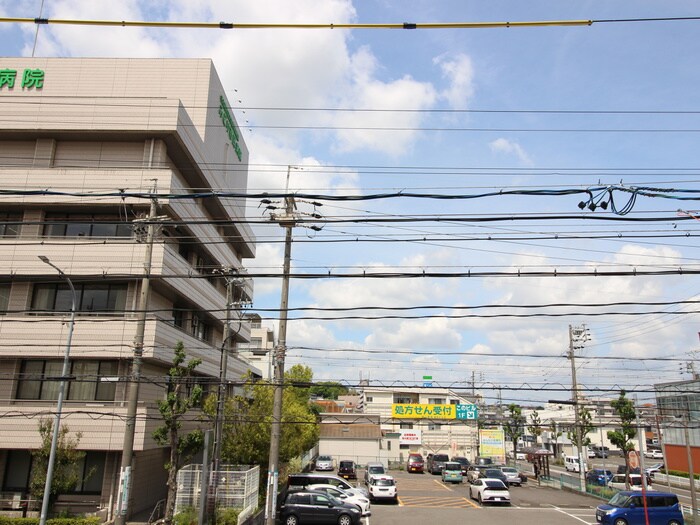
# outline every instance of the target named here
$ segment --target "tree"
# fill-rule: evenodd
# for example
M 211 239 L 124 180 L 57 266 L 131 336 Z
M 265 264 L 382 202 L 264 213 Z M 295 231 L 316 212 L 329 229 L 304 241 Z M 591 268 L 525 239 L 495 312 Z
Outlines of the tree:
M 225 419 L 222 454 L 226 462 L 238 464 L 259 464 L 263 473 L 268 465 L 274 388 L 272 384 L 260 381 L 254 382 L 249 375 L 243 387 L 243 394 L 229 399 L 225 408 Z M 309 403 L 309 385 L 312 381 L 313 373 L 309 366 L 295 365 L 285 373 L 279 461 L 285 463 L 309 450 L 318 440 L 318 424 L 316 416 Z
M 581 447 L 586 448 L 591 445 L 591 440 L 588 436 L 589 433 L 593 431 L 595 427 L 592 421 L 592 416 L 590 411 L 586 406 L 579 408 L 579 424 L 581 440 Z
M 84 479 L 76 466 L 85 458 L 85 452 L 76 450 L 82 435 L 79 431 L 74 438 L 69 438 L 69 430 L 67 426 L 62 425 L 59 432 L 54 462 L 54 469 L 50 488 L 49 503 L 50 509 L 55 502 L 58 495 L 69 492 L 75 489 L 79 482 L 84 481 L 93 473 L 90 471 Z M 39 501 L 43 501 L 50 452 L 53 434 L 53 422 L 49 419 L 42 419 L 39 423 L 39 432 L 41 439 L 41 448 L 31 452 L 33 459 L 33 465 L 29 487 L 32 498 Z
M 508 440 L 513 443 L 513 457 L 517 458 L 517 443 L 524 433 L 524 425 L 526 421 L 525 417 L 522 414 L 522 409 L 519 405 L 513 404 L 508 405 L 508 420 L 503 426 L 505 437 Z
M 611 402 L 611 405 L 618 416 L 620 420 L 620 429 L 612 430 L 607 432 L 607 436 L 611 443 L 619 448 L 623 453 L 627 474 L 630 471 L 629 466 L 628 452 L 634 450 L 634 444 L 631 440 L 636 436 L 636 429 L 633 422 L 637 419 L 633 401 L 626 397 L 626 390 L 621 390 L 619 398 Z M 626 486 L 629 490 L 629 478 L 626 476 Z
M 310 390 L 311 395 L 319 396 L 325 399 L 330 399 L 337 400 L 339 395 L 346 395 L 350 389 L 340 383 L 328 381 L 330 382 L 321 382 L 312 386 Z
M 537 444 L 541 435 L 542 435 L 543 431 L 542 423 L 537 410 L 533 410 L 530 416 L 530 420 L 531 424 L 527 426 L 530 434 L 534 436 L 535 440 L 535 444 Z
M 550 419 L 550 423 L 549 428 L 551 434 L 554 438 L 554 449 L 553 451 L 556 459 L 559 457 L 558 446 L 558 439 L 563 433 L 559 430 L 558 423 L 554 419 Z
M 160 445 L 170 447 L 169 461 L 165 464 L 165 468 L 168 472 L 167 483 L 167 494 L 164 521 L 171 524 L 174 513 L 177 484 L 176 478 L 178 470 L 195 454 L 200 451 L 203 445 L 203 433 L 201 429 L 196 429 L 186 433 L 181 432 L 183 418 L 192 408 L 199 405 L 202 397 L 202 388 L 193 382 L 194 369 L 201 363 L 201 359 L 190 359 L 185 365 L 186 355 L 183 343 L 179 341 L 176 345 L 172 365 L 167 374 L 168 390 L 165 400 L 158 400 L 158 408 L 163 420 L 163 425 L 157 428 L 152 435 L 155 441 Z

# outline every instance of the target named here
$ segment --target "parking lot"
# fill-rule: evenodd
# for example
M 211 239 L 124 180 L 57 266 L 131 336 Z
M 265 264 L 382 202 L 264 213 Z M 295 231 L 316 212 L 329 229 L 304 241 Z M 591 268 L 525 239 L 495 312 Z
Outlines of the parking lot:
M 489 525 L 535 524 L 539 525 L 595 523 L 595 507 L 601 502 L 595 498 L 540 486 L 536 481 L 530 480 L 521 487 L 510 488 L 512 504 L 508 506 L 482 506 L 477 502 L 470 499 L 468 483 L 445 485 L 439 477 L 428 474 L 411 474 L 401 471 L 390 471 L 397 481 L 399 498 L 398 503 L 388 502 L 373 502 L 372 507 L 372 517 L 365 520 L 367 525 L 378 523 L 383 525 L 394 524 L 410 525 L 414 524 L 459 522 L 466 520 L 488 520 Z

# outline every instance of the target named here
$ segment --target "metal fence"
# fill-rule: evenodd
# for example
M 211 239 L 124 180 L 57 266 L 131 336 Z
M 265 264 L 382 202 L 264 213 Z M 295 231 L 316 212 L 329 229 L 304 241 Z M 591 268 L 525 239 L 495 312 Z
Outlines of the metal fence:
M 211 473 L 209 488 L 214 507 L 233 508 L 241 509 L 238 520 L 240 524 L 254 512 L 258 504 L 259 476 L 259 466 L 247 466 L 223 465 L 221 469 Z M 187 508 L 199 508 L 199 503 L 202 484 L 202 464 L 192 464 L 184 467 L 177 472 L 177 483 L 178 487 L 175 506 L 175 514 Z

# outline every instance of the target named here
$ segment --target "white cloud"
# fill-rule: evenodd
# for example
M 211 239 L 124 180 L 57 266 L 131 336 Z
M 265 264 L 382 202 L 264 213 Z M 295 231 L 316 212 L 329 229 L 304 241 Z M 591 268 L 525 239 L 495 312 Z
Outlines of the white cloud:
M 468 107 L 470 100 L 474 93 L 474 68 L 470 57 L 463 54 L 459 54 L 450 60 L 444 55 L 435 58 L 433 62 L 441 67 L 443 78 L 447 79 L 449 83 L 449 87 L 440 93 L 440 97 L 445 99 L 452 108 L 463 109 Z
M 501 153 L 509 155 L 514 155 L 523 165 L 531 166 L 533 163 L 531 159 L 524 149 L 516 142 L 503 138 L 498 138 L 489 144 L 491 151 L 495 153 Z

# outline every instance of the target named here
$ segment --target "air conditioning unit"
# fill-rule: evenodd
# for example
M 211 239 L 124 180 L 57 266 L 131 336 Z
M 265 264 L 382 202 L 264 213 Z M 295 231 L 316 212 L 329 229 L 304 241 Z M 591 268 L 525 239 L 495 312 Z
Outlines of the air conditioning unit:
M 0 508 L 15 510 L 21 509 L 22 497 L 22 492 L 2 492 L 0 495 Z

